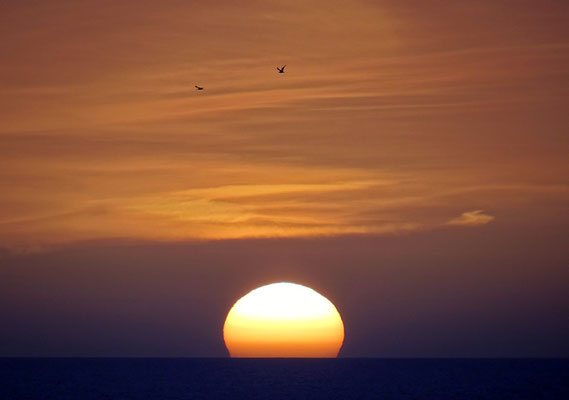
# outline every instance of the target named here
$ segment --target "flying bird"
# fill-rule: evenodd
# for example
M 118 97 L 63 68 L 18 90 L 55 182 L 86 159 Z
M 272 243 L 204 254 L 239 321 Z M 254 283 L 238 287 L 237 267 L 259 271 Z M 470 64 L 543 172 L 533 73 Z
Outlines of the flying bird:
M 195 85 L 195 88 L 198 90 L 203 90 L 203 87 L 198 87 L 200 86 Z
M 285 72 L 284 70 L 286 66 L 285 64 L 282 68 L 276 67 L 279 73 L 283 73 Z

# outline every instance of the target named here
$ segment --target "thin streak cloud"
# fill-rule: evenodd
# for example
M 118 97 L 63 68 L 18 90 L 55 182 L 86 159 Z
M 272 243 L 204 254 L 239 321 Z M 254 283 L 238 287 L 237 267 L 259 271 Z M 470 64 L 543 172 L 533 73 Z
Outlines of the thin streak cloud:
M 485 214 L 483 210 L 475 210 L 462 213 L 460 216 L 452 219 L 447 223 L 448 225 L 465 226 L 476 226 L 485 225 L 491 222 L 495 219 L 493 215 Z

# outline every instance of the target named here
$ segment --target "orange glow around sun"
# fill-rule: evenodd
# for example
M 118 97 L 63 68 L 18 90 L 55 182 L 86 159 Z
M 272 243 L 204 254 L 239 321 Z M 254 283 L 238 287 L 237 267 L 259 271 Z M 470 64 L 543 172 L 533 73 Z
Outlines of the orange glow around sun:
M 223 328 L 224 340 L 231 357 L 336 357 L 343 343 L 344 337 L 344 328 L 342 320 L 335 306 L 326 298 L 310 288 L 293 283 L 281 282 L 260 287 L 250 292 L 235 303 L 228 314 Z

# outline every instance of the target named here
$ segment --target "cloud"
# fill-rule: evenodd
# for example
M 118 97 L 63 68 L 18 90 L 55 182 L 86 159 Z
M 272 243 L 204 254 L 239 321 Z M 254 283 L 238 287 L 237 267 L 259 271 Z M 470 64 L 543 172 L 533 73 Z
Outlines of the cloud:
M 447 222 L 448 225 L 463 226 L 476 226 L 485 225 L 489 223 L 495 219 L 495 217 L 487 214 L 484 214 L 483 210 L 476 210 L 472 211 L 468 211 L 463 213 L 458 217 L 454 218 Z
M 175 240 L 389 233 L 412 230 L 430 231 L 444 226 L 488 223 L 488 216 L 474 211 L 448 222 L 450 216 L 488 204 L 508 222 L 525 218 L 530 200 L 535 208 L 532 217 L 557 218 L 549 204 L 567 199 L 565 84 L 569 47 L 558 39 L 567 28 L 561 12 L 533 7 L 516 9 L 524 24 L 512 20 L 512 9 L 498 5 L 461 5 L 440 10 L 388 0 L 380 2 L 270 2 L 210 3 L 168 1 L 145 4 L 133 11 L 128 1 L 117 0 L 112 7 L 97 7 L 66 1 L 55 1 L 32 10 L 13 3 L 5 9 L 9 16 L 3 37 L 11 50 L 0 54 L 0 88 L 8 93 L 0 101 L 0 244 L 33 246 L 110 238 Z M 288 63 L 286 75 L 276 74 L 275 65 Z M 468 21 L 481 21 L 474 36 Z M 204 92 L 195 92 L 194 84 L 204 85 Z M 78 22 L 95 13 L 88 25 Z M 112 61 L 100 55 L 114 53 Z M 188 25 L 188 18 L 202 22 Z

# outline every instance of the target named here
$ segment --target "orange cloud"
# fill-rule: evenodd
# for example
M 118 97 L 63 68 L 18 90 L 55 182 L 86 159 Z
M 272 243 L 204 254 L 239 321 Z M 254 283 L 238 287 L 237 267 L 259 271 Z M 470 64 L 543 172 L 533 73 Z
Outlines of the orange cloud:
M 495 217 L 487 214 L 484 214 L 483 210 L 475 210 L 462 213 L 460 216 L 453 219 L 447 222 L 448 225 L 467 226 L 475 226 L 484 225 L 489 223 L 495 219 Z
M 387 233 L 430 229 L 445 225 L 459 203 L 466 211 L 483 204 L 497 211 L 529 201 L 551 202 L 567 196 L 567 95 L 569 62 L 565 19 L 555 5 L 538 9 L 462 2 L 442 8 L 392 1 L 313 1 L 211 3 L 167 1 L 135 8 L 121 0 L 100 8 L 93 2 L 53 1 L 30 8 L 13 1 L 5 6 L 0 61 L 0 173 L 0 244 L 77 241 L 113 237 L 157 240 Z M 455 225 L 488 223 L 488 216 L 473 210 L 448 223 Z M 288 64 L 285 75 L 276 73 L 275 65 Z M 197 93 L 195 83 L 206 88 Z

